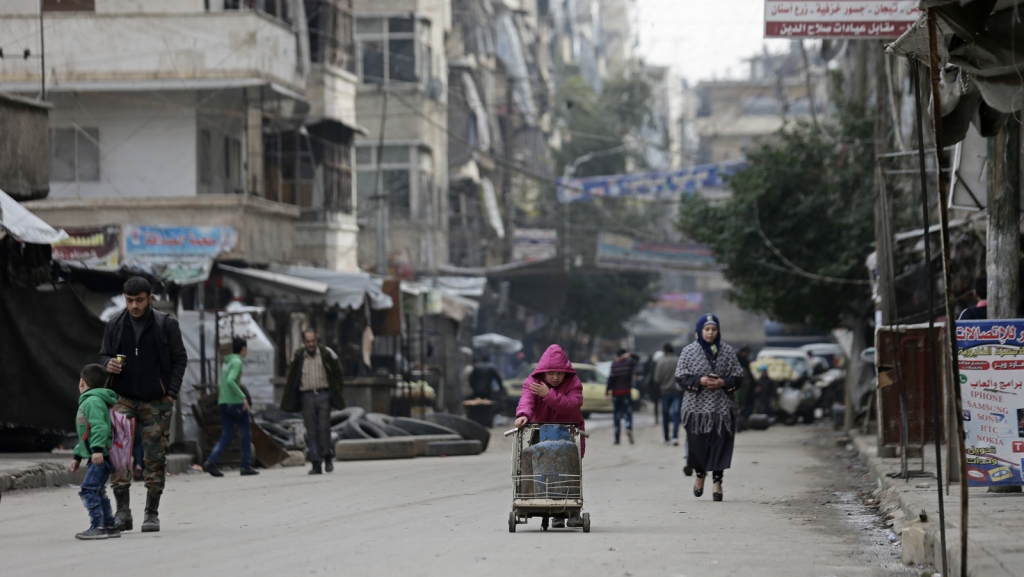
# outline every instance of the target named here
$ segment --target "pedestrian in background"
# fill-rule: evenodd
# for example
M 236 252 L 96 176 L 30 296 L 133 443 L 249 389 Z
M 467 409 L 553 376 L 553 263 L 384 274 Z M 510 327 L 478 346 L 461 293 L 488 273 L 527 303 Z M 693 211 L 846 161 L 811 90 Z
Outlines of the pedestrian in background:
M 606 397 L 610 396 L 613 403 L 614 435 L 614 444 L 620 444 L 621 422 L 624 418 L 627 434 L 630 445 L 634 443 L 632 415 L 632 398 L 631 398 L 633 379 L 637 364 L 637 357 L 621 347 L 617 352 L 615 361 L 611 365 L 606 392 Z
M 749 346 L 744 345 L 737 351 L 737 359 L 743 370 L 743 377 L 740 388 L 736 392 L 737 403 L 741 408 L 740 418 L 737 424 L 737 431 L 743 431 L 746 427 L 746 420 L 750 415 L 753 404 L 754 388 L 754 379 L 750 368 L 751 362 L 750 356 L 752 351 Z
M 88 460 L 85 478 L 82 483 L 79 494 L 89 514 L 91 527 L 75 535 L 78 540 L 96 540 L 111 537 L 120 537 L 105 488 L 113 468 L 108 458 L 112 443 L 112 428 L 110 408 L 118 402 L 117 394 L 112 390 L 104 388 L 107 377 L 106 371 L 100 365 L 89 364 L 81 372 L 79 386 L 80 396 L 76 424 L 79 441 L 74 449 L 69 471 L 77 472 L 83 459 Z
M 344 409 L 343 387 L 344 375 L 339 357 L 334 351 L 320 343 L 315 331 L 307 329 L 303 333 L 303 347 L 296 350 L 286 376 L 286 383 L 281 405 L 282 410 L 288 412 L 302 412 L 306 430 L 307 456 L 312 464 L 309 474 L 320 474 L 333 471 L 333 447 L 331 443 L 330 418 L 331 409 Z
M 987 320 L 987 276 L 983 275 L 976 279 L 973 295 L 977 300 L 976 304 L 965 309 L 961 312 L 958 320 Z
M 659 384 L 654 377 L 655 368 L 658 361 L 664 357 L 664 353 L 661 349 L 653 353 L 644 364 L 642 372 L 642 390 L 646 391 L 647 397 L 651 400 L 653 407 L 653 413 L 655 424 L 659 423 L 659 405 L 661 393 Z
M 713 500 L 723 501 L 724 470 L 730 468 L 734 444 L 738 411 L 734 393 L 742 382 L 743 370 L 732 347 L 722 342 L 718 318 L 712 314 L 702 315 L 696 326 L 696 341 L 682 350 L 676 370 L 676 378 L 684 392 L 681 406 L 682 422 L 687 434 L 687 466 L 692 467 L 696 475 L 694 494 L 697 498 L 703 495 L 706 473 L 711 470 L 713 481 Z
M 217 465 L 220 456 L 234 438 L 234 428 L 238 428 L 240 434 L 241 464 L 240 475 L 246 476 L 259 474 L 251 465 L 251 445 L 250 406 L 241 387 L 241 378 L 243 366 L 243 358 L 247 356 L 247 340 L 236 336 L 232 341 L 232 354 L 227 356 L 222 364 L 222 374 L 220 379 L 218 404 L 222 426 L 222 436 L 204 464 L 204 470 L 216 478 L 224 476 Z
M 178 396 L 188 361 L 178 322 L 173 316 L 152 309 L 153 296 L 151 284 L 143 277 L 130 277 L 124 285 L 125 310 L 109 321 L 106 327 L 100 352 L 100 363 L 111 376 L 110 387 L 119 396 L 115 409 L 129 418 L 134 418 L 141 428 L 147 495 L 142 532 L 156 532 L 160 530 L 158 512 L 166 476 L 166 456 L 169 446 L 168 438 L 174 401 Z M 129 496 L 131 471 L 125 473 L 113 472 L 111 483 L 117 505 L 115 519 L 119 531 L 130 531 L 133 527 Z
M 683 394 L 677 385 L 675 375 L 677 363 L 677 359 L 674 354 L 674 348 L 671 343 L 664 343 L 662 350 L 664 355 L 657 363 L 654 370 L 654 381 L 658 385 L 662 404 L 662 419 L 664 443 L 679 446 L 678 433 L 680 426 L 680 406 Z M 670 422 L 671 424 L 671 438 L 670 435 Z
M 471 398 L 486 399 L 493 402 L 490 418 L 503 411 L 503 380 L 497 366 L 491 363 L 488 355 L 483 354 L 474 361 L 473 368 L 469 375 L 469 381 L 473 394 Z

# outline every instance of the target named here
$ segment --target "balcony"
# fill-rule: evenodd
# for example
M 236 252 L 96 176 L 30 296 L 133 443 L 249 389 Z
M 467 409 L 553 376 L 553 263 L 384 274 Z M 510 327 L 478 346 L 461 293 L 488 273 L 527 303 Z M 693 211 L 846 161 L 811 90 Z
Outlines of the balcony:
M 44 26 L 45 37 L 46 81 L 48 89 L 87 91 L 122 90 L 127 88 L 160 90 L 216 88 L 225 82 L 253 80 L 275 83 L 300 93 L 305 90 L 305 79 L 295 34 L 290 24 L 265 11 L 244 9 L 217 12 L 139 13 L 116 14 L 97 12 L 46 12 Z M 8 53 L 29 51 L 31 58 L 6 58 L 0 62 L 0 78 L 5 90 L 16 92 L 36 91 L 40 83 L 39 17 L 37 13 L 0 14 L 5 25 L 0 27 L 0 43 Z

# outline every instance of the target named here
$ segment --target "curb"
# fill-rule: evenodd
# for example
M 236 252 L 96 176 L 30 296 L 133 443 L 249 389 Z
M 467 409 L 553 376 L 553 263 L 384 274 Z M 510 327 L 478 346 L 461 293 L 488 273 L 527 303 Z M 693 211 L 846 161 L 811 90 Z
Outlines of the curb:
M 852 439 L 858 455 L 867 466 L 876 484 L 883 490 L 890 490 L 906 520 L 916 519 L 902 529 L 904 563 L 929 563 L 940 572 L 942 565 L 940 547 L 941 539 L 935 492 L 929 493 L 930 499 L 914 491 L 913 484 L 886 476 L 891 468 L 878 456 L 874 438 L 856 434 Z M 1002 566 L 998 560 L 986 551 L 984 547 L 968 535 L 968 577 L 1017 577 Z M 959 508 L 954 515 L 950 515 L 951 502 L 946 502 L 946 546 L 949 575 L 960 575 Z M 923 510 L 930 521 L 922 522 L 916 520 Z M 932 477 L 929 482 L 933 484 L 937 481 Z M 951 485 L 951 490 L 958 485 Z
M 51 487 L 63 487 L 81 484 L 85 475 L 85 466 L 76 473 L 70 473 L 67 462 L 44 461 L 19 469 L 10 469 L 0 470 L 0 491 L 5 491 Z M 167 456 L 167 473 L 174 474 L 184 473 L 190 469 L 193 463 L 193 456 L 189 454 L 172 454 Z M 67 461 L 71 459 L 69 454 Z

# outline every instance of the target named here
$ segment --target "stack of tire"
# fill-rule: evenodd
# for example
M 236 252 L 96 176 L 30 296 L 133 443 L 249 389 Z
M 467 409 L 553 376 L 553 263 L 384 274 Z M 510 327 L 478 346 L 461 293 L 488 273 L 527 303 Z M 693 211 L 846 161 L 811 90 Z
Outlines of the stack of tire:
M 443 414 L 430 415 L 427 420 L 398 417 L 377 413 L 366 413 L 360 408 L 332 412 L 332 431 L 340 436 L 334 447 L 338 460 L 357 460 L 373 458 L 406 458 L 414 456 L 443 456 L 476 455 L 486 450 L 490 435 L 488 430 L 470 420 L 455 415 Z

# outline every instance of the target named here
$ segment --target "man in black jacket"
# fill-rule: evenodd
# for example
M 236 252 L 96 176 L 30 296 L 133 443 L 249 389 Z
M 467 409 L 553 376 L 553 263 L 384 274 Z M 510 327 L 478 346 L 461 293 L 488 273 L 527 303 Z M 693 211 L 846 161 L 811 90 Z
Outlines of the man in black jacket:
M 158 507 L 165 483 L 166 459 L 169 443 L 168 438 L 174 401 L 178 396 L 187 364 L 187 355 L 177 320 L 167 314 L 152 309 L 152 287 L 146 279 L 132 276 L 123 287 L 127 309 L 107 323 L 100 352 L 100 363 L 111 375 L 109 387 L 118 394 L 118 401 L 114 408 L 126 416 L 134 418 L 142 433 L 147 495 L 142 533 L 159 531 Z M 131 476 L 114 473 L 112 485 L 117 505 L 115 520 L 120 531 L 130 531 L 134 525 L 129 505 Z

